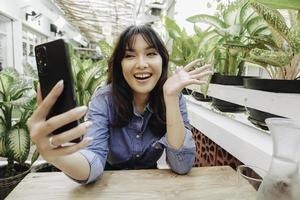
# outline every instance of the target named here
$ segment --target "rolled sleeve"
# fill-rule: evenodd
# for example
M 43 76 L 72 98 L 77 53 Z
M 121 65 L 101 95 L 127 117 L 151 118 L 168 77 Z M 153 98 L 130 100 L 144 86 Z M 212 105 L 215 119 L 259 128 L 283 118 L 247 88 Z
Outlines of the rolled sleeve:
M 166 161 L 172 170 L 173 171 L 179 174 L 184 174 L 188 173 L 191 169 L 194 163 L 195 157 L 195 153 L 196 149 L 195 147 L 195 143 L 192 137 L 192 134 L 190 130 L 186 129 L 185 139 L 184 142 L 183 146 L 179 149 L 175 149 L 171 147 L 170 146 L 167 141 L 166 136 L 162 137 L 158 142 L 165 146 L 166 150 Z
M 192 136 L 192 133 L 190 129 L 190 126 L 187 113 L 185 100 L 183 95 L 181 93 L 179 97 L 179 101 L 180 111 L 184 122 L 185 130 L 185 135 L 184 142 L 181 148 L 177 149 L 172 148 L 168 143 L 166 137 L 166 135 L 159 140 L 158 142 L 165 146 L 166 150 L 166 160 L 172 170 L 173 171 L 179 174 L 185 174 L 189 172 L 194 164 L 196 151 L 195 142 Z
M 89 164 L 90 168 L 90 172 L 89 176 L 87 180 L 77 180 L 71 177 L 66 174 L 67 176 L 76 182 L 83 185 L 95 182 L 97 180 L 102 176 L 104 169 L 104 168 L 100 161 L 98 157 L 94 152 L 87 150 L 83 150 L 85 149 L 79 151 L 87 160 Z
M 104 170 L 104 167 L 101 162 L 99 158 L 94 152 L 88 150 L 84 150 L 84 149 L 79 152 L 88 160 L 88 161 L 90 165 L 90 172 L 88 180 L 80 183 L 84 184 L 88 184 L 94 182 L 99 179 L 102 175 Z

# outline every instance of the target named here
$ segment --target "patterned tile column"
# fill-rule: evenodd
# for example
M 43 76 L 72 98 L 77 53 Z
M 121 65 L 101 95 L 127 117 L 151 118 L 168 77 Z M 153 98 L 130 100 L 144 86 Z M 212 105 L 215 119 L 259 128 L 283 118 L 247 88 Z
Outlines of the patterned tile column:
M 234 170 L 239 165 L 243 164 L 243 163 L 233 156 L 210 139 L 198 130 L 196 128 L 192 127 L 192 129 L 193 137 L 196 143 L 196 157 L 194 165 L 195 167 L 208 166 L 217 166 L 228 165 L 232 167 Z

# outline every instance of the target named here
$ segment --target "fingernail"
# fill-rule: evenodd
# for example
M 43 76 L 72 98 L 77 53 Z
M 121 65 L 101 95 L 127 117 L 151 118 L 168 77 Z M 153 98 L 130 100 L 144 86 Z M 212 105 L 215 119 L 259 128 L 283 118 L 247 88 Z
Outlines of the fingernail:
M 88 121 L 84 123 L 84 124 L 86 128 L 90 127 L 93 123 L 94 122 Z
M 75 111 L 78 115 L 79 114 L 86 112 L 87 108 L 86 106 L 79 106 L 81 107 L 77 107 Z
M 60 80 L 57 84 L 58 87 L 62 87 L 63 85 L 63 80 Z

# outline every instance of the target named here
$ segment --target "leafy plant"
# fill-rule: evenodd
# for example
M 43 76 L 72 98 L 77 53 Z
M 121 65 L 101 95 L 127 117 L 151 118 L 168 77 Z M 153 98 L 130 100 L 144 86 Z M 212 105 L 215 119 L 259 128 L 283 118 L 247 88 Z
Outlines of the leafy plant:
M 98 43 L 99 46 L 101 50 L 101 52 L 104 57 L 107 62 L 113 52 L 113 47 L 104 40 L 100 40 Z
M 254 1 L 265 5 L 272 8 L 277 9 L 287 9 L 300 10 L 300 4 L 299 0 L 284 0 L 286 1 L 278 0 L 256 0 Z
M 173 20 L 165 16 L 164 20 L 164 24 L 169 36 L 170 36 L 172 43 L 172 49 L 170 57 L 170 62 L 174 64 L 175 65 L 171 66 L 171 71 L 175 71 L 175 67 L 180 66 L 184 66 L 191 62 L 192 61 L 199 58 L 204 60 L 205 55 L 205 51 L 199 47 L 199 44 L 204 32 L 198 27 L 194 24 L 194 35 L 190 36 L 188 36 L 185 30 L 180 28 L 177 23 Z M 200 90 L 206 95 L 208 88 L 208 83 L 204 85 L 201 85 Z M 205 63 L 203 62 L 197 66 L 201 66 Z
M 268 72 L 271 78 L 276 79 L 284 79 L 291 80 L 296 79 L 300 72 L 300 25 L 299 10 L 298 13 L 298 18 L 290 12 L 290 22 L 291 26 L 289 28 L 284 17 L 278 10 L 268 7 L 256 2 L 252 0 L 251 5 L 255 10 L 267 23 L 272 33 L 271 38 L 273 45 L 266 45 L 260 46 L 251 50 L 248 57 L 245 60 L 249 62 L 257 64 L 265 68 Z M 287 6 L 278 1 L 265 1 L 265 3 L 273 7 L 280 8 L 287 8 Z M 300 8 L 300 1 L 290 1 L 293 2 L 294 8 Z
M 230 4 L 226 7 L 220 9 L 221 13 L 218 14 L 219 17 L 210 15 L 202 14 L 189 17 L 187 21 L 194 23 L 203 22 L 208 24 L 212 27 L 206 31 L 200 41 L 200 48 L 204 48 L 207 53 L 207 57 L 206 59 L 213 63 L 216 71 L 224 75 L 241 75 L 244 69 L 244 62 L 243 58 L 246 57 L 250 50 L 255 47 L 256 43 L 251 39 L 263 35 L 269 35 L 270 33 L 267 25 L 261 17 L 256 14 L 254 10 L 250 7 L 248 3 L 244 1 L 240 2 L 239 1 Z
M 188 36 L 185 30 L 180 28 L 176 23 L 175 21 L 167 17 L 165 17 L 164 22 L 165 27 L 169 35 L 172 40 L 172 49 L 170 57 L 170 61 L 176 65 L 177 66 L 184 66 L 191 62 L 192 61 L 199 58 L 204 58 L 204 53 L 200 47 L 199 49 L 199 43 L 203 33 L 195 24 L 194 28 L 195 34 L 191 36 Z
M 8 177 L 15 174 L 14 167 L 13 167 L 15 161 L 22 165 L 24 164 L 28 157 L 30 149 L 30 138 L 28 129 L 26 125 L 27 120 L 31 115 L 34 109 L 35 105 L 35 91 L 33 85 L 33 80 L 30 80 L 23 75 L 20 75 L 15 69 L 11 68 L 5 68 L 0 73 L 0 156 L 7 158 L 8 163 L 6 168 L 5 177 Z M 34 162 L 36 158 L 33 158 L 32 163 Z
M 76 96 L 78 105 L 88 105 L 94 92 L 96 88 L 102 85 L 106 79 L 107 69 L 107 60 L 105 59 L 98 61 L 93 61 L 90 59 L 82 59 L 77 56 L 72 49 L 70 50 L 73 73 L 75 88 Z

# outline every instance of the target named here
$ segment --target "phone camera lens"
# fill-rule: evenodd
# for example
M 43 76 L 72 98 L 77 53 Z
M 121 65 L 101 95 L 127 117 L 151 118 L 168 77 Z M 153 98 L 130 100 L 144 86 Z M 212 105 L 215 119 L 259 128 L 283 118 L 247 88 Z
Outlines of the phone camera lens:
M 46 48 L 45 46 L 41 46 L 36 49 L 36 59 L 37 63 L 38 71 L 40 74 L 44 74 L 46 70 L 47 59 L 46 52 Z

